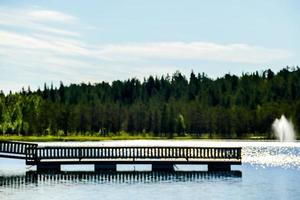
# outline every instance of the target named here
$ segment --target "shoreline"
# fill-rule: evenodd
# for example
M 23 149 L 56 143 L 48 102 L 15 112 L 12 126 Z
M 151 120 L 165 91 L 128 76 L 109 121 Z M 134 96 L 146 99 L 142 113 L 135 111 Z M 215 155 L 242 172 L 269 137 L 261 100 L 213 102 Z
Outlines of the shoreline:
M 181 140 L 200 140 L 207 141 L 211 140 L 214 141 L 223 140 L 233 141 L 237 140 L 242 141 L 275 141 L 275 139 L 274 138 L 258 137 L 232 138 L 212 137 L 213 138 L 207 137 L 203 137 L 181 136 L 176 136 L 172 138 L 166 137 L 151 136 L 147 135 L 147 136 L 140 135 L 132 136 L 128 135 L 124 136 L 125 135 L 105 136 L 75 136 L 77 135 L 69 136 L 30 136 L 8 135 L 2 135 L 1 137 L 0 135 L 0 140 L 5 141 L 11 141 L 11 140 L 15 141 L 38 142 L 82 142 L 113 141 L 120 140 L 118 141 L 125 140 L 123 141 L 138 140 L 172 140 L 176 141 Z

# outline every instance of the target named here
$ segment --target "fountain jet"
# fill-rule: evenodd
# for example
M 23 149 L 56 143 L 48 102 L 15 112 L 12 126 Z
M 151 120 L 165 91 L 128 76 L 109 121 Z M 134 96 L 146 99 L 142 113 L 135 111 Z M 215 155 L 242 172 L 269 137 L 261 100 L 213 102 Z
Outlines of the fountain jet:
M 277 139 L 282 142 L 289 141 L 294 141 L 295 139 L 295 132 L 293 124 L 289 119 L 288 121 L 284 115 L 282 115 L 280 119 L 278 119 L 276 118 L 272 125 L 272 128 L 275 135 Z

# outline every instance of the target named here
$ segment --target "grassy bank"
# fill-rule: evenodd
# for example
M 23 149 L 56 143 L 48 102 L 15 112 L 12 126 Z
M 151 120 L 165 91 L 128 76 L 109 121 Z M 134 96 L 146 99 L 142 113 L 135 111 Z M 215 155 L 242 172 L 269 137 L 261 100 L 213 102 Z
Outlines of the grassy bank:
M 223 138 L 216 135 L 206 134 L 202 134 L 201 137 L 194 137 L 190 135 L 182 136 L 175 136 L 171 138 L 169 137 L 154 136 L 153 134 L 149 134 L 131 135 L 127 133 L 120 133 L 122 134 L 114 135 L 103 136 L 87 135 L 79 135 L 57 136 L 50 135 L 38 136 L 31 136 L 9 135 L 2 135 L 0 136 L 0 140 L 6 140 L 6 141 L 10 140 L 17 141 L 39 142 L 43 142 L 66 141 L 96 141 L 119 140 L 157 140 L 172 139 L 176 140 L 199 139 L 236 139 L 257 140 L 263 140 L 270 139 L 272 138 L 267 138 L 263 136 L 255 136 L 252 134 L 247 135 L 245 138 L 234 138 L 236 137 L 228 138 Z
M 15 135 L 11 136 L 0 136 L 0 140 L 8 140 L 21 141 L 40 142 L 44 142 L 65 141 L 96 141 L 117 140 L 142 140 L 147 139 L 152 140 L 165 139 L 170 139 L 172 138 L 164 137 L 144 136 L 140 135 L 134 136 L 122 136 L 124 135 L 116 136 L 20 136 Z M 195 138 L 189 136 L 185 136 L 183 137 L 175 137 L 171 139 L 193 139 Z

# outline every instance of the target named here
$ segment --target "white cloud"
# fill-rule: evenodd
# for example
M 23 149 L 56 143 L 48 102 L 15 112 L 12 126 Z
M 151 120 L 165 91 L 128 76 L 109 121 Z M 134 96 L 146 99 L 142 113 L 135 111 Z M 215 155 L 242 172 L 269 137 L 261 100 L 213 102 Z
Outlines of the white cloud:
M 71 21 L 76 19 L 74 16 L 66 14 L 61 12 L 50 10 L 31 10 L 25 13 L 34 20 L 39 21 L 63 21 L 63 22 L 67 21 Z
M 116 60 L 123 60 L 152 59 L 163 59 L 186 60 L 202 60 L 222 62 L 255 63 L 266 63 L 278 60 L 282 60 L 290 58 L 293 55 L 288 51 L 280 49 L 270 49 L 256 46 L 252 46 L 245 44 L 230 44 L 226 45 L 206 42 L 192 42 L 188 43 L 180 42 L 157 42 L 155 43 L 141 43 L 114 45 L 109 45 L 100 47 L 98 52 L 99 56 L 111 61 Z
M 80 33 L 73 31 L 56 28 L 54 28 L 43 26 L 35 26 L 36 29 L 42 32 L 47 33 L 58 35 L 67 36 L 76 37 L 80 36 Z
M 74 26 L 75 24 L 72 22 L 78 22 L 77 18 L 73 16 L 63 13 L 55 11 L 47 10 L 27 9 L 12 9 L 0 7 L 0 26 L 3 25 L 7 27 L 18 28 L 22 29 L 22 32 L 29 31 L 36 31 L 54 35 L 68 36 L 77 37 L 81 35 L 78 32 L 73 30 L 68 30 L 68 28 L 72 27 L 76 30 L 78 30 L 78 26 Z M 50 23 L 48 22 L 63 22 L 58 24 Z M 56 26 L 61 24 L 65 25 L 62 27 Z
M 27 35 L 9 31 L 0 31 L 0 45 L 6 48 L 22 49 L 25 51 L 44 51 L 52 54 L 72 56 L 83 56 L 108 62 L 134 62 L 152 60 L 196 60 L 220 62 L 239 63 L 253 63 L 262 64 L 290 58 L 292 55 L 289 51 L 278 49 L 271 49 L 243 44 L 230 44 L 226 45 L 213 43 L 201 42 L 193 42 L 189 43 L 179 42 L 165 42 L 149 43 L 110 45 L 103 45 L 100 47 L 96 47 L 78 39 L 70 39 L 62 37 L 53 36 L 49 36 L 41 34 L 35 34 Z
M 152 60 L 194 60 L 220 62 L 239 63 L 252 63 L 256 64 L 267 63 L 276 61 L 285 60 L 291 57 L 292 53 L 283 49 L 274 49 L 244 44 L 221 44 L 201 41 L 187 42 L 159 42 L 116 44 L 93 45 L 83 38 L 79 37 L 81 33 L 70 30 L 59 28 L 46 23 L 49 20 L 54 20 L 66 22 L 77 19 L 76 17 L 62 12 L 51 10 L 46 10 L 38 8 L 19 10 L 14 9 L 0 8 L 0 24 L 8 26 L 15 26 L 21 30 L 15 31 L 0 30 L 0 44 L 3 48 L 22 49 L 25 51 L 43 51 L 52 54 L 72 56 L 83 56 L 108 62 L 134 62 Z M 47 21 L 44 23 L 36 23 L 34 20 Z M 24 31 L 28 27 L 32 28 L 32 31 Z M 77 36 L 71 39 L 69 36 Z M 76 26 L 80 26 L 78 23 Z
M 58 38 L 57 40 L 53 39 L 53 37 L 48 37 L 50 38 L 44 37 L 43 38 L 28 36 L 26 35 L 8 31 L 0 31 L 0 46 L 4 46 L 2 47 L 5 48 L 10 47 L 8 48 L 23 49 L 24 51 L 28 51 L 41 50 L 46 51 L 57 54 L 72 55 L 81 55 L 86 56 L 90 54 L 91 54 L 89 50 L 83 47 L 81 47 L 76 41 L 75 43 L 70 40 L 62 38 Z

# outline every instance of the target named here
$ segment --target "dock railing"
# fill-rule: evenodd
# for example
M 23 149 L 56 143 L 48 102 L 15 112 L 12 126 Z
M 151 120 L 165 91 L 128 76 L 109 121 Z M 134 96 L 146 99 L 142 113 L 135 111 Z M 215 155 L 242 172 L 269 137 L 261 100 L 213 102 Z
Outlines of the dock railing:
M 113 147 L 31 147 L 27 148 L 26 159 L 34 161 L 47 160 L 56 159 L 54 160 L 83 159 L 179 159 L 179 158 L 188 160 L 191 159 L 214 159 L 237 160 L 241 160 L 241 147 L 160 147 L 138 146 L 115 146 Z
M 27 149 L 30 149 L 37 148 L 38 144 L 20 142 L 6 141 L 0 141 L 0 157 L 15 158 L 26 159 Z

